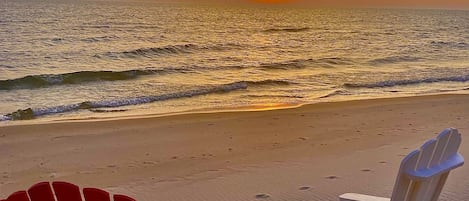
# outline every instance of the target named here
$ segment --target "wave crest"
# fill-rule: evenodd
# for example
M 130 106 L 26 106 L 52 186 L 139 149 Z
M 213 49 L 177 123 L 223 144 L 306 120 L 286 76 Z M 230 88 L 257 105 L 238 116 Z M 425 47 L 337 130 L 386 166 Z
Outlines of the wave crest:
M 267 70 L 284 70 L 304 68 L 313 66 L 320 67 L 327 67 L 325 68 L 333 67 L 339 65 L 351 65 L 355 63 L 350 59 L 333 57 L 331 58 L 307 59 L 299 59 L 291 60 L 280 62 L 266 63 L 260 64 L 259 68 L 261 68 Z
M 347 83 L 343 84 L 344 87 L 353 88 L 376 88 L 391 87 L 396 86 L 409 85 L 425 83 L 446 82 L 465 82 L 469 81 L 469 74 L 466 75 L 458 76 L 443 77 L 433 78 L 410 79 L 398 80 L 389 80 L 371 83 Z
M 172 99 L 185 98 L 204 95 L 222 93 L 227 93 L 233 91 L 246 89 L 250 86 L 273 85 L 284 85 L 291 84 L 290 82 L 281 80 L 261 80 L 259 81 L 240 81 L 227 84 L 211 86 L 201 87 L 197 89 L 179 92 L 165 94 L 152 96 L 145 96 L 122 99 L 114 100 L 93 101 L 89 101 L 73 104 L 41 108 L 33 108 L 21 109 L 6 115 L 0 115 L 0 121 L 11 120 L 22 120 L 33 119 L 40 116 L 69 112 L 84 109 L 94 110 L 97 108 L 110 108 L 133 105 L 139 105 L 159 101 L 163 101 Z
M 297 28 L 291 27 L 293 28 L 272 28 L 263 30 L 263 32 L 269 33 L 286 32 L 301 32 L 308 31 L 312 28 L 306 27 L 301 27 Z
M 118 36 L 96 36 L 94 37 L 90 37 L 82 39 L 81 40 L 81 41 L 89 43 L 100 42 L 106 42 L 111 41 L 116 39 L 120 39 L 119 38 Z
M 431 41 L 430 44 L 432 47 L 439 48 L 452 48 L 465 49 L 469 48 L 469 43 L 461 42 L 456 42 L 438 41 Z
M 272 85 L 287 85 L 294 84 L 293 82 L 284 80 L 275 80 L 267 79 L 269 80 L 252 81 L 242 81 L 239 83 L 244 83 L 250 86 L 255 86 Z
M 350 92 L 349 92 L 345 90 L 337 89 L 339 90 L 334 90 L 324 95 L 319 97 L 320 99 L 334 97 L 332 96 L 345 95 L 350 95 Z
M 367 63 L 369 63 L 373 65 L 377 65 L 390 64 L 402 62 L 416 62 L 421 60 L 424 59 L 419 57 L 403 56 L 391 56 L 389 57 L 379 58 L 371 60 Z
M 171 45 L 160 47 L 141 48 L 133 50 L 120 52 L 108 52 L 104 54 L 104 56 L 114 58 L 127 58 L 148 57 L 159 56 L 185 54 L 193 53 L 199 51 L 218 51 L 229 50 L 235 48 L 240 48 L 241 45 L 233 43 L 228 43 L 224 44 L 205 45 L 207 46 L 192 44 Z M 101 58 L 101 55 L 93 55 L 96 57 Z
M 192 68 L 174 68 L 152 69 L 138 69 L 123 71 L 82 71 L 60 74 L 53 74 L 31 75 L 19 78 L 6 80 L 0 80 L 0 90 L 32 89 L 48 87 L 60 85 L 79 84 L 90 82 L 105 81 L 118 81 L 136 79 L 141 76 L 174 73 L 183 73 L 190 72 L 193 70 L 213 70 L 213 68 L 196 67 L 196 69 Z M 282 81 L 264 80 L 264 84 L 287 84 Z M 238 66 L 226 66 L 224 67 L 218 67 L 217 69 L 237 68 L 241 69 L 244 67 Z M 244 81 L 247 83 L 255 85 L 256 84 L 262 84 L 251 81 Z
M 168 70 L 129 70 L 127 71 L 82 71 L 70 73 L 60 74 L 54 74 L 32 75 L 27 76 L 15 79 L 4 80 L 0 80 L 0 90 L 27 89 L 32 89 L 51 86 L 57 85 L 72 84 L 78 84 L 87 82 L 100 81 L 111 81 L 135 79 L 139 76 L 162 73 Z

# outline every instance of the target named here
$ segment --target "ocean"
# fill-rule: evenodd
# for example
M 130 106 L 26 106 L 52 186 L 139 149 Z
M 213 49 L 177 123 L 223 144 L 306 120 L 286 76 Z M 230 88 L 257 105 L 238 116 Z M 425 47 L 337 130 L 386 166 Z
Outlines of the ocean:
M 214 111 L 260 108 L 277 108 L 322 102 L 446 93 L 469 93 L 469 11 L 459 10 L 365 9 L 336 9 L 193 5 L 187 4 L 144 2 L 106 1 L 20 1 L 0 0 L 0 121 L 6 122 L 31 119 L 44 120 L 94 119 L 146 115 L 162 115 L 187 112 Z

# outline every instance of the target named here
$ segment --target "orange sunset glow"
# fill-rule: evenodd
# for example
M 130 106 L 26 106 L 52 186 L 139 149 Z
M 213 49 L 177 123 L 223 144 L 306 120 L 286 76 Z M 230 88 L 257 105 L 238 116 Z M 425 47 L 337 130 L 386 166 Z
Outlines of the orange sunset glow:
M 244 2 L 256 4 L 271 5 L 284 5 L 311 6 L 315 7 L 317 6 L 348 7 L 401 7 L 424 8 L 439 8 L 462 9 L 469 9 L 469 0 L 414 0 L 410 1 L 406 0 L 384 0 L 380 1 L 372 0 L 240 0 L 236 2 Z M 233 1 L 228 1 L 215 0 L 211 1 L 213 2 L 233 3 Z

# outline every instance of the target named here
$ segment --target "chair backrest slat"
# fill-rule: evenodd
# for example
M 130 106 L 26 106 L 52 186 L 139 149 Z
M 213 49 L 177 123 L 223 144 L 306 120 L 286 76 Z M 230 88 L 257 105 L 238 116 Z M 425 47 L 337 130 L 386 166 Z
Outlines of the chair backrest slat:
M 398 174 L 391 199 L 393 201 L 436 201 L 438 198 L 449 174 L 450 170 L 463 164 L 463 159 L 458 155 L 457 151 L 461 143 L 461 136 L 457 130 L 452 128 L 448 128 L 441 132 L 436 139 L 429 140 L 418 150 L 412 152 L 401 162 L 401 166 Z
M 94 188 L 84 188 L 83 191 L 84 197 L 86 201 L 110 201 L 110 197 L 109 193 L 100 189 Z
M 410 193 L 411 193 L 412 189 L 412 180 L 405 176 L 405 170 L 410 169 L 415 169 L 416 166 L 418 162 L 420 154 L 420 150 L 415 150 L 405 157 L 402 162 L 399 171 L 396 181 L 391 199 L 391 201 L 407 201 Z
M 445 130 L 439 134 L 437 138 L 438 141 L 437 146 L 435 149 L 435 151 L 434 158 L 433 156 L 431 163 L 430 161 L 430 166 L 432 166 L 439 165 L 441 162 L 444 154 L 447 148 L 451 135 L 447 133 L 451 131 L 449 130 Z
M 448 143 L 442 158 L 440 162 L 441 163 L 449 159 L 455 154 L 457 153 L 458 148 L 459 149 L 462 139 L 461 141 L 461 136 L 456 129 L 452 130 L 449 130 L 448 132 L 450 136 L 449 143 Z
M 136 200 L 127 196 L 123 195 L 116 194 L 113 196 L 114 200 L 115 201 L 136 201 Z
M 437 141 L 436 139 L 434 139 L 427 141 L 425 144 L 421 146 L 420 151 L 420 158 L 417 165 L 415 169 L 412 170 L 424 169 L 428 168 L 429 165 L 432 159 L 433 154 L 436 147 Z
M 441 192 L 446 181 L 448 176 L 449 176 L 449 172 L 447 172 L 445 173 L 440 176 L 440 180 L 436 184 L 435 190 L 432 196 L 433 196 L 431 200 L 432 201 L 437 201 Z
M 34 185 L 28 190 L 28 194 L 31 200 L 32 201 L 55 201 L 55 199 L 51 188 L 49 182 L 42 182 Z
M 452 136 L 454 141 L 457 134 L 452 135 L 453 131 L 452 129 L 446 129 L 440 133 L 437 138 L 438 141 L 437 146 L 435 149 L 435 153 L 429 166 L 432 167 L 440 164 L 440 163 L 445 161 L 444 154 L 448 151 L 448 147 L 456 142 L 450 140 Z M 444 185 L 449 174 L 449 172 L 439 175 L 438 175 L 431 179 L 426 193 L 423 200 L 435 201 L 437 200 Z
M 52 184 L 57 200 L 58 201 L 82 201 L 81 195 L 79 187 L 73 184 L 65 182 L 53 182 Z
M 19 191 L 17 192 L 16 192 L 10 195 L 6 200 L 7 201 L 30 201 L 26 191 Z
M 439 142 L 435 139 L 434 139 L 427 141 L 420 149 L 420 158 L 417 166 L 414 170 L 426 169 L 429 168 L 430 163 L 432 160 L 433 155 L 434 157 L 434 152 L 437 146 L 437 142 Z M 412 194 L 410 200 L 423 201 L 429 201 L 426 198 L 428 194 L 428 189 L 429 191 L 433 179 L 430 179 L 425 181 L 419 182 L 416 185 Z

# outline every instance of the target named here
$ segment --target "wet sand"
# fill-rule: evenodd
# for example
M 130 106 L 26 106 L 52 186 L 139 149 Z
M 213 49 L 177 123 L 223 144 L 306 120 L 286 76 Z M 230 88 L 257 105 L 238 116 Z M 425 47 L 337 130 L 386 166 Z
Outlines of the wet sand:
M 185 114 L 172 116 L 84 122 L 70 122 L 6 126 L 0 127 L 0 199 L 15 191 L 24 189 L 39 181 L 70 181 L 82 187 L 101 187 L 113 193 L 127 194 L 141 201 L 171 200 L 186 201 L 319 200 L 338 200 L 337 196 L 346 192 L 364 193 L 381 196 L 390 196 L 400 161 L 406 155 L 447 127 L 457 127 L 463 136 L 462 154 L 469 158 L 469 95 L 434 95 L 429 96 L 322 103 L 281 110 L 241 112 L 225 112 L 202 114 Z M 469 173 L 467 165 L 452 172 L 439 200 L 469 200 Z

